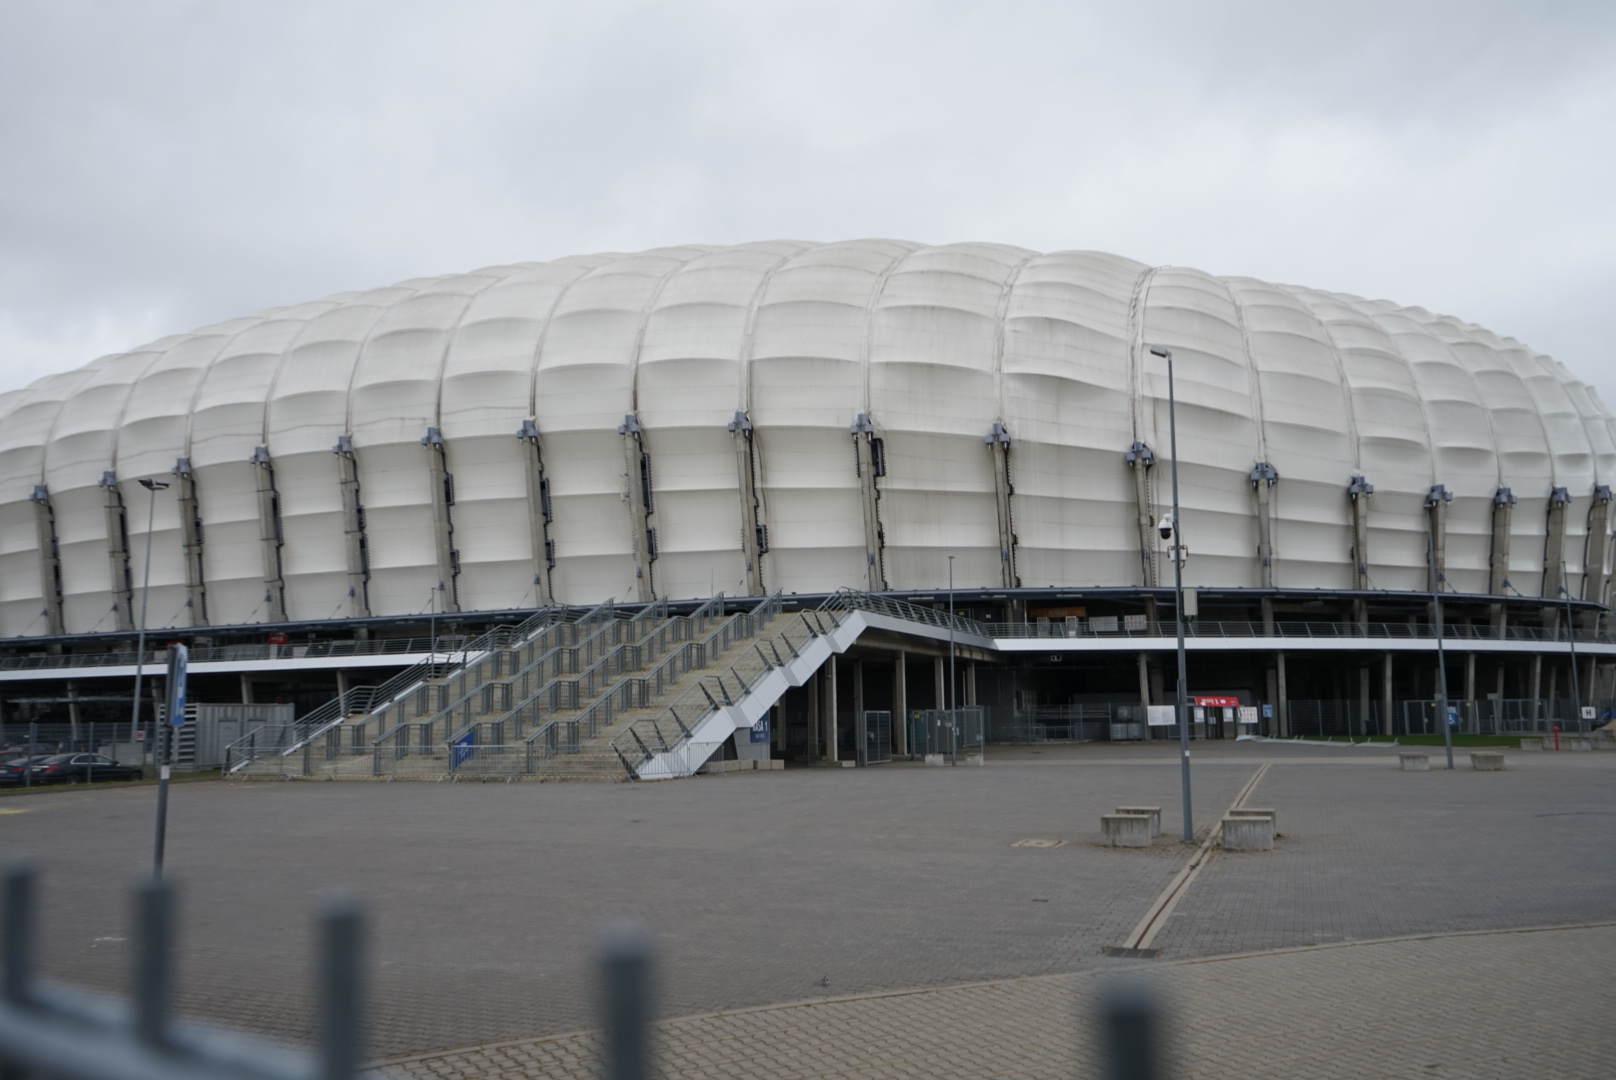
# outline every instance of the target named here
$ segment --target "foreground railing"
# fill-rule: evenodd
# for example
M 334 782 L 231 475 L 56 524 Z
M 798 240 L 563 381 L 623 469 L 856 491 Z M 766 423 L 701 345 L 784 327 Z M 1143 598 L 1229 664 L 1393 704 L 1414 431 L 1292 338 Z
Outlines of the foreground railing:
M 169 1008 L 174 994 L 171 960 L 172 897 L 168 886 L 154 882 L 138 890 L 135 977 L 128 1002 L 48 985 L 35 978 L 34 874 L 15 866 L 5 873 L 0 933 L 4 943 L 4 971 L 0 991 L 0 1075 L 10 1078 L 28 1075 L 79 1080 L 354 1080 L 363 1059 L 364 1002 L 363 919 L 357 904 L 341 898 L 328 904 L 321 918 L 317 1013 L 318 1049 L 312 1054 L 214 1025 L 173 1019 Z M 609 927 L 598 942 L 601 1021 L 600 1074 L 605 1080 L 644 1080 L 660 1074 L 654 1062 L 652 957 L 647 933 L 634 924 Z M 1162 1076 L 1159 1019 L 1153 1000 L 1137 985 L 1113 984 L 1102 999 L 1100 1032 L 1106 1080 L 1157 1080 Z
M 34 975 L 34 951 L 40 935 L 34 924 L 35 882 L 31 869 L 14 865 L 5 872 L 3 913 L 4 975 L 0 999 L 0 1075 L 19 1078 L 27 1075 L 74 1080 L 350 1080 L 357 1075 L 362 1056 L 361 977 L 362 920 L 352 901 L 333 900 L 322 915 L 318 1014 L 320 1034 L 319 1052 L 313 1054 L 213 1026 L 173 1019 L 169 1008 L 174 998 L 170 937 L 173 922 L 171 889 L 156 881 L 138 889 L 132 996 L 127 1003 L 39 982 Z

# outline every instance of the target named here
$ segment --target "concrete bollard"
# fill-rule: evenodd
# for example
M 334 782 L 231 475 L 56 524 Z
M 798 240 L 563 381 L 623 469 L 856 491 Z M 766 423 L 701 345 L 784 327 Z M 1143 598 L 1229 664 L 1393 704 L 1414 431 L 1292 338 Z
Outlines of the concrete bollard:
M 1151 818 L 1151 837 L 1161 836 L 1161 807 L 1123 806 L 1116 809 L 1116 814 L 1137 815 L 1145 815 Z
M 1471 753 L 1470 757 L 1473 768 L 1477 771 L 1504 771 L 1504 756 L 1502 752 L 1496 751 L 1477 751 Z
M 1544 747 L 1542 738 L 1534 738 L 1522 737 L 1519 742 L 1519 749 L 1523 751 L 1535 751 L 1539 752 L 1543 751 Z
M 1399 753 L 1399 766 L 1401 771 L 1429 771 L 1429 758 L 1427 754 L 1421 753 Z
M 1224 849 L 1241 851 L 1260 850 L 1271 850 L 1274 845 L 1275 828 L 1273 818 L 1256 816 L 1238 817 L 1230 815 L 1222 819 L 1222 839 Z
M 1228 817 L 1267 817 L 1273 821 L 1276 834 L 1278 834 L 1277 821 L 1277 810 L 1270 808 L 1239 808 L 1229 811 Z
M 1148 816 L 1131 814 L 1104 814 L 1102 818 L 1102 837 L 1105 845 L 1115 847 L 1149 847 L 1151 843 L 1151 828 Z
M 947 754 L 933 754 L 929 753 L 924 756 L 924 764 L 927 766 L 946 766 L 950 763 Z

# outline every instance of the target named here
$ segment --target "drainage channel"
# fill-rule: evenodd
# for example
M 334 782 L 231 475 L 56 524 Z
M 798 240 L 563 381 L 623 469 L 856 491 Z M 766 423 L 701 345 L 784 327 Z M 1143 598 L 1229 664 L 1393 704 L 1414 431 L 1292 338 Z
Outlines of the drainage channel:
M 1107 956 L 1131 958 L 1156 958 L 1160 951 L 1150 946 L 1168 917 L 1215 852 L 1220 830 L 1214 826 L 1209 831 L 1187 863 L 1156 898 L 1122 946 L 1106 946 L 1102 951 Z M 1258 768 L 1230 805 L 1224 816 L 1242 808 L 1270 767 L 1270 763 L 1265 763 Z

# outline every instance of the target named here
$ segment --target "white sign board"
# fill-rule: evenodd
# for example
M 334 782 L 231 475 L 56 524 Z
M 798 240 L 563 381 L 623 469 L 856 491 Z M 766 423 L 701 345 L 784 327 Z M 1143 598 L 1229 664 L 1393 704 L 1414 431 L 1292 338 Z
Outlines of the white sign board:
M 1254 706 L 1243 706 L 1239 708 L 1238 723 L 1245 725 L 1254 725 L 1258 723 L 1258 709 Z
M 1597 711 L 1596 707 L 1586 706 L 1581 707 L 1581 717 L 1585 720 L 1593 720 L 1597 719 Z
M 1152 705 L 1148 707 L 1147 725 L 1152 726 L 1170 726 L 1176 723 L 1175 711 L 1177 707 L 1169 705 Z

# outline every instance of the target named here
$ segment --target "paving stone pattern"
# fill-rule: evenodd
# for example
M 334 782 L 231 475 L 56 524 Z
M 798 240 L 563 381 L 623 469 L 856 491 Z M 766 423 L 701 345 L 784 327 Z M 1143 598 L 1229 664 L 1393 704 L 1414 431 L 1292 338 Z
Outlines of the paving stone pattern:
M 168 869 L 181 888 L 180 1003 L 187 1012 L 302 1041 L 312 1036 L 312 921 L 324 890 L 350 887 L 372 912 L 371 1052 L 385 1058 L 578 1031 L 595 1024 L 592 946 L 603 921 L 636 918 L 655 932 L 662 1015 L 679 1016 L 836 996 L 1129 967 L 1099 951 L 1122 940 L 1181 865 L 1177 756 L 1171 745 L 994 750 L 986 768 L 803 769 L 643 785 L 224 783 L 177 786 L 172 797 Z M 1168 960 L 1354 938 L 1616 920 L 1616 847 L 1608 842 L 1616 754 L 1512 756 L 1504 774 L 1397 773 L 1394 751 L 1202 743 L 1195 757 L 1197 827 L 1209 829 L 1261 763 L 1274 762 L 1250 802 L 1280 808 L 1282 837 L 1274 853 L 1215 856 L 1155 940 Z M 50 977 L 118 990 L 126 984 L 128 888 L 148 867 L 154 792 L 147 788 L 6 796 L 0 821 L 0 851 L 35 856 L 44 875 L 43 967 Z M 1099 847 L 1099 815 L 1121 804 L 1162 805 L 1166 835 L 1144 852 Z M 1061 839 L 1059 848 L 1012 847 L 1021 839 Z
M 1531 932 L 1503 932 L 1315 948 L 1161 965 L 1128 975 L 1151 987 L 1163 1010 L 1166 1076 L 1267 1080 L 1351 1077 L 1588 1078 L 1609 1074 L 1616 1034 L 1601 1004 L 1610 994 L 1609 962 L 1616 953 L 1616 926 Z M 667 1020 L 655 1031 L 656 1060 L 664 1076 L 744 1080 L 804 1080 L 827 1076 L 914 1078 L 1059 1078 L 1100 1076 L 1103 1064 L 1094 1026 L 1106 977 L 1086 972 L 863 997 L 801 1003 Z M 378 1074 L 421 1080 L 592 1080 L 600 1075 L 600 1041 L 594 1033 L 576 1033 L 385 1064 Z

